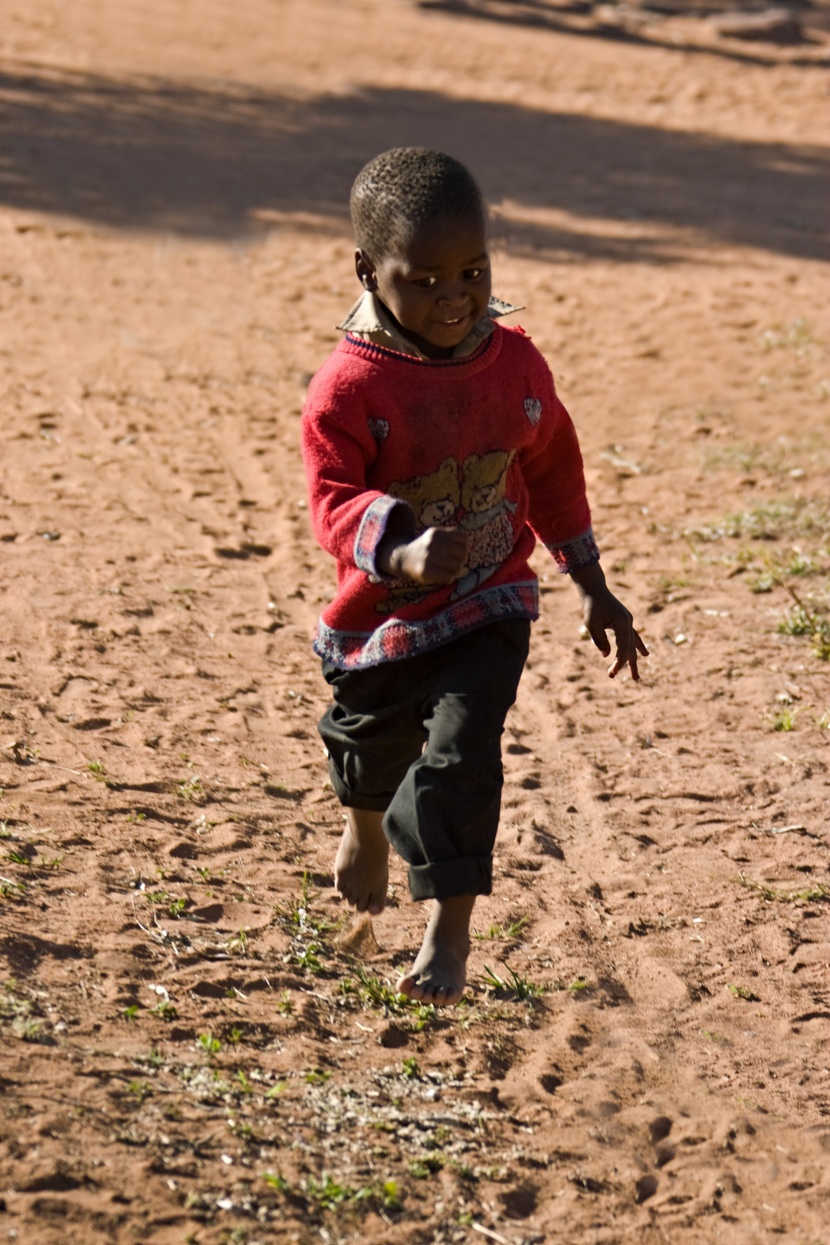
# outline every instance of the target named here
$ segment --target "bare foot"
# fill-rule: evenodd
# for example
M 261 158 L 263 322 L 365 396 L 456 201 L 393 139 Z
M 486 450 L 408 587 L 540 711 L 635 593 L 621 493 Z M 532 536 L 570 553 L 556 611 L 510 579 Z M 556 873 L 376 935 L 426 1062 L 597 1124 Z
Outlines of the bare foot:
M 466 963 L 470 948 L 469 925 L 476 897 L 464 895 L 436 902 L 421 947 L 411 971 L 400 979 L 397 986 L 398 992 L 418 1001 L 439 1006 L 453 1006 L 461 1000 L 466 983 Z
M 378 915 L 385 907 L 388 882 L 388 865 L 389 845 L 382 828 L 383 813 L 360 809 L 347 809 L 347 821 L 335 859 L 334 872 L 335 887 L 341 895 L 360 912 Z

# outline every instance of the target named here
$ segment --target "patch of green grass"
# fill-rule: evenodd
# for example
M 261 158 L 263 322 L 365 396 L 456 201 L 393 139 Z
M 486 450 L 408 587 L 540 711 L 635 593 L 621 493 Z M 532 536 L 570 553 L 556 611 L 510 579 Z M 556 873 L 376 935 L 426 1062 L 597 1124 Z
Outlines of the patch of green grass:
M 308 1212 L 324 1212 L 356 1207 L 362 1204 L 369 1208 L 391 1212 L 400 1210 L 402 1205 L 397 1182 L 390 1180 L 357 1188 L 336 1179 L 329 1172 L 323 1172 L 320 1178 L 308 1176 L 295 1186 L 280 1173 L 267 1171 L 260 1174 L 269 1187 L 280 1193 L 290 1196 L 293 1202 L 304 1201 Z
M 307 1069 L 303 1076 L 304 1081 L 310 1085 L 320 1085 L 325 1083 L 331 1078 L 331 1073 L 318 1067 Z
M 152 1010 L 153 1014 L 168 1022 L 177 1019 L 179 1014 L 176 1006 L 170 1000 L 162 999 Z
M 508 941 L 516 939 L 527 925 L 530 919 L 526 914 L 518 918 L 499 924 L 490 925 L 486 932 L 474 932 L 473 937 L 479 940 L 489 940 Z
M 37 1043 L 44 1041 L 45 1036 L 43 1032 L 41 1022 L 35 1018 L 21 1015 L 15 1018 L 12 1024 L 12 1032 L 22 1041 Z
M 281 1192 L 287 1192 L 290 1188 L 290 1183 L 282 1174 L 271 1171 L 266 1171 L 261 1174 L 261 1178 L 269 1187 Z
M 197 1039 L 197 1044 L 205 1053 L 210 1060 L 212 1058 L 222 1050 L 222 1045 L 221 1041 L 210 1033 L 203 1033 Z
M 757 893 L 766 900 L 788 903 L 802 901 L 818 901 L 830 898 L 830 885 L 820 883 L 800 890 L 786 891 L 750 879 L 740 874 L 737 880 L 740 885 Z
M 323 960 L 331 954 L 327 941 L 329 934 L 336 928 L 335 924 L 318 914 L 314 909 L 314 902 L 318 893 L 314 891 L 310 874 L 306 870 L 302 877 L 299 895 L 288 909 L 276 908 L 279 922 L 288 929 L 292 942 L 288 960 L 298 968 L 312 975 L 319 975 L 326 971 Z
M 741 986 L 729 985 L 728 989 L 735 997 L 743 1000 L 755 1002 L 761 1002 L 760 997 L 749 988 Z
M 25 897 L 27 890 L 26 884 L 17 880 L 3 877 L 0 877 L 0 898 L 19 901 Z
M 332 923 L 320 917 L 313 909 L 314 902 L 319 893 L 313 889 L 311 875 L 305 870 L 302 876 L 299 894 L 288 911 L 278 910 L 279 919 L 298 936 L 321 936 L 329 932 L 333 927 Z
M 445 1158 L 441 1155 L 435 1154 L 425 1156 L 416 1160 L 410 1161 L 408 1168 L 410 1175 L 417 1179 L 426 1179 L 441 1171 L 445 1165 Z
M 165 1056 L 159 1051 L 155 1049 L 151 1049 L 146 1056 L 137 1056 L 135 1062 L 140 1066 L 146 1066 L 157 1070 L 165 1067 L 167 1061 Z
M 114 784 L 107 774 L 103 763 L 99 761 L 94 761 L 87 764 L 87 769 L 94 779 L 102 783 L 108 787 L 113 787 Z
M 683 590 L 691 586 L 691 579 L 682 575 L 660 575 L 657 581 L 657 589 L 664 596 L 672 600 L 675 593 Z
M 817 625 L 814 617 L 806 611 L 803 605 L 799 604 L 788 612 L 787 616 L 778 623 L 777 628 L 778 633 L 791 636 L 808 636 L 814 634 Z
M 177 791 L 178 795 L 184 800 L 195 803 L 200 801 L 205 795 L 202 779 L 198 776 L 194 776 L 185 780 L 178 786 Z
M 170 916 L 177 919 L 186 911 L 187 901 L 184 897 L 175 897 L 164 889 L 145 892 L 145 898 L 154 908 L 159 907 L 164 908 Z
M 295 966 L 312 975 L 319 975 L 325 971 L 325 967 L 320 957 L 322 950 L 321 946 L 315 942 L 311 942 L 292 953 L 290 959 Z
M 246 955 L 249 948 L 249 939 L 245 929 L 239 929 L 235 935 L 231 935 L 224 943 L 225 949 L 229 954 Z
M 765 501 L 752 508 L 731 514 L 720 520 L 702 527 L 688 530 L 683 534 L 708 542 L 717 541 L 726 538 L 742 538 L 757 541 L 775 541 L 787 536 L 794 538 L 798 536 L 813 538 L 819 541 L 830 534 L 830 512 L 826 505 L 804 498 Z
M 830 610 L 825 602 L 811 601 L 809 606 L 790 588 L 790 594 L 795 602 L 783 619 L 779 621 L 777 628 L 779 634 L 807 637 L 812 641 L 813 653 L 821 660 L 830 662 Z
M 787 732 L 794 730 L 797 716 L 801 711 L 799 708 L 788 705 L 782 705 L 779 709 L 769 716 L 771 727 L 774 731 Z
M 823 574 L 825 569 L 823 562 L 818 555 L 807 554 L 796 548 L 785 551 L 764 551 L 761 555 L 753 550 L 743 550 L 738 557 L 739 564 L 745 566 L 750 573 L 747 583 L 751 591 L 756 594 L 770 593 L 777 587 L 786 586 L 791 579 L 802 579 Z
M 487 985 L 497 991 L 505 991 L 512 992 L 517 1000 L 524 1002 L 531 1002 L 536 1000 L 544 993 L 545 987 L 518 975 L 515 971 L 506 967 L 507 979 L 501 978 L 485 964 L 484 969 L 484 978 Z
M 410 1028 L 420 1032 L 436 1015 L 436 1008 L 432 1005 L 413 1000 L 399 993 L 386 983 L 370 974 L 360 965 L 353 965 L 354 979 L 347 977 L 342 978 L 340 984 L 340 993 L 347 998 L 357 998 L 363 1005 L 372 1007 L 395 1016 L 406 1016 L 410 1021 Z
M 785 323 L 779 323 L 767 330 L 761 335 L 760 343 L 764 350 L 769 351 L 783 349 L 794 349 L 798 353 L 802 353 L 816 344 L 812 328 L 804 318 L 799 316 L 793 320 Z
M 241 1092 L 248 1095 L 253 1094 L 254 1090 L 252 1085 L 246 1073 L 241 1069 L 237 1069 L 235 1075 L 236 1079 L 240 1086 Z

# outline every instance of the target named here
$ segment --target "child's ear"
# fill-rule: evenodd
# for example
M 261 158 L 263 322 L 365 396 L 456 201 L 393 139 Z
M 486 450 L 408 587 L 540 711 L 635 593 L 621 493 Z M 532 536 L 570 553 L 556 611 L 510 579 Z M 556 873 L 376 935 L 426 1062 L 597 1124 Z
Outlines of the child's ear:
M 355 266 L 358 279 L 366 290 L 374 292 L 377 288 L 377 283 L 374 266 L 369 258 L 361 248 L 358 248 L 355 253 Z

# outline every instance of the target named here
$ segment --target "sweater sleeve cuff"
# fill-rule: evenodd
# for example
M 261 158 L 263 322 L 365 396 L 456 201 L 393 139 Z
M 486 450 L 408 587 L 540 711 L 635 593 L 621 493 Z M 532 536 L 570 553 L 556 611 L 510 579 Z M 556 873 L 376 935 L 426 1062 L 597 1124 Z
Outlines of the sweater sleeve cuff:
M 558 544 L 545 544 L 561 573 L 571 573 L 599 561 L 600 555 L 591 528 L 572 540 Z
M 375 563 L 379 545 L 386 533 L 392 516 L 403 529 L 411 529 L 411 535 L 415 535 L 414 517 L 407 503 L 389 495 L 382 495 L 370 503 L 363 515 L 354 544 L 354 561 L 357 568 L 379 580 L 388 578 Z

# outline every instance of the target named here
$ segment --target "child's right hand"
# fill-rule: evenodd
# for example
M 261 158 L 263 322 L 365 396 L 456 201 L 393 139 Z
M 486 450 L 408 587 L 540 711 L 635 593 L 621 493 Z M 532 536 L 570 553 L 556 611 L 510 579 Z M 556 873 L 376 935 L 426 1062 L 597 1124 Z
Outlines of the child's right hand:
M 451 583 L 458 577 L 466 561 L 469 542 L 468 535 L 458 528 L 435 527 L 427 529 L 417 537 L 407 542 L 399 540 L 387 547 L 382 541 L 377 556 L 378 567 L 387 574 L 397 577 L 410 579 L 417 583 L 442 585 Z

